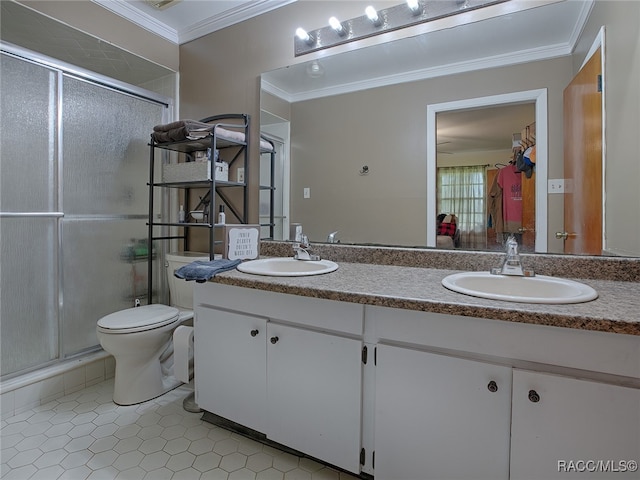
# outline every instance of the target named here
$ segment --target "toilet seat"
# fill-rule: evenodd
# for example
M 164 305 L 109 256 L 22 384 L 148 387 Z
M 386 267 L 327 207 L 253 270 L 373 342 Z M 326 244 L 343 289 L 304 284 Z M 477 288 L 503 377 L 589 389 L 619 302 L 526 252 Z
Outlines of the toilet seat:
M 159 328 L 177 321 L 179 321 L 179 311 L 177 308 L 155 304 L 127 309 L 112 313 L 100 319 L 97 324 L 99 331 L 110 334 L 119 334 L 139 332 Z

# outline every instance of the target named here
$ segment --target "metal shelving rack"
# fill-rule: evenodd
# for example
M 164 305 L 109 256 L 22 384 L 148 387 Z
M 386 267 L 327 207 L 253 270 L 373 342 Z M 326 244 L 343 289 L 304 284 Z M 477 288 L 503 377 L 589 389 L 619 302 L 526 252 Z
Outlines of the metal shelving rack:
M 199 120 L 204 123 L 210 123 L 213 127 L 211 135 L 197 140 L 184 140 L 162 143 L 155 142 L 152 136 L 150 143 L 149 172 L 149 194 L 148 243 L 150 249 L 154 241 L 183 240 L 185 249 L 188 250 L 188 232 L 190 228 L 209 228 L 209 258 L 214 259 L 215 228 L 222 226 L 214 222 L 216 215 L 216 194 L 227 209 L 242 225 L 248 222 L 247 180 L 249 161 L 249 146 L 247 140 L 249 138 L 250 118 L 249 114 L 222 114 Z M 215 162 L 213 157 L 210 162 L 209 179 L 178 182 L 155 182 L 156 149 L 166 150 L 186 154 L 207 149 L 211 147 L 211 152 L 220 151 L 220 159 L 228 162 L 230 171 L 233 166 L 244 167 L 245 177 L 243 182 L 215 180 Z M 189 190 L 196 188 L 206 188 L 209 202 L 209 217 L 206 222 L 201 223 L 158 221 L 154 219 L 155 190 L 162 188 L 182 189 L 185 193 L 185 205 L 189 206 Z M 224 191 L 229 188 L 243 188 L 241 211 L 235 208 Z M 220 138 L 218 128 L 244 133 L 243 141 Z M 148 261 L 148 303 L 153 303 L 153 262 Z M 178 227 L 182 229 L 181 234 L 173 235 L 156 235 L 157 227 Z M 222 156 L 227 152 L 233 156 L 229 159 Z

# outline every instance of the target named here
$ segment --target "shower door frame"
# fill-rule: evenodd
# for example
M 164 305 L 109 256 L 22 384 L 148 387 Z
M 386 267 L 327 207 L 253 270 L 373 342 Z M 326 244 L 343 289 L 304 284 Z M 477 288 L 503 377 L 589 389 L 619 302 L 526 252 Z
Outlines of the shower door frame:
M 165 96 L 91 71 L 6 42 L 0 42 L 0 51 L 3 55 L 46 68 L 55 75 L 56 88 L 55 97 L 56 109 L 53 120 L 52 135 L 55 139 L 52 158 L 56 162 L 54 178 L 51 187 L 54 194 L 54 211 L 46 212 L 24 212 L 0 211 L 0 218 L 47 218 L 55 220 L 56 244 L 51 248 L 57 258 L 55 275 L 56 283 L 52 288 L 52 296 L 58 300 L 55 310 L 57 325 L 57 344 L 53 359 L 43 363 L 20 369 L 14 372 L 9 372 L 2 376 L 2 381 L 99 350 L 99 344 L 73 353 L 66 353 L 64 341 L 64 295 L 63 260 L 63 220 L 65 215 L 61 208 L 63 192 L 63 167 L 64 147 L 62 139 L 64 130 L 63 119 L 63 94 L 64 78 L 68 77 L 90 83 L 96 86 L 163 106 L 162 123 L 173 120 L 174 100 Z M 161 209 L 169 209 L 169 197 L 162 199 Z M 122 215 L 123 219 L 135 219 L 138 215 Z M 157 252 L 164 258 L 164 250 Z M 162 292 L 166 291 L 166 285 L 162 284 Z M 148 219 L 146 214 L 140 218 Z M 161 161 L 168 161 L 168 156 Z M 151 254 L 148 261 L 153 261 Z M 146 182 L 146 177 L 142 179 Z

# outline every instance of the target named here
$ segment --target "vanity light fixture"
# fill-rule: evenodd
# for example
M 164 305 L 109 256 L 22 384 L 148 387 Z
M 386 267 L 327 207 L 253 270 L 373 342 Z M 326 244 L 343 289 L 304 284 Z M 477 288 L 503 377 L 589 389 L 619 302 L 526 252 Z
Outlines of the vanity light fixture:
M 377 11 L 372 6 L 366 7 L 364 15 L 341 22 L 335 17 L 331 17 L 329 26 L 317 29 L 308 33 L 302 28 L 297 29 L 294 39 L 294 55 L 298 56 L 354 41 L 458 14 L 488 6 L 505 2 L 510 0 L 406 0 L 398 5 Z
M 331 27 L 331 28 L 337 32 L 339 36 L 345 36 L 346 34 L 346 30 L 340 21 L 334 16 L 333 16 L 329 18 L 329 23 Z
M 374 7 L 370 5 L 366 7 L 365 12 L 366 15 L 368 19 L 372 22 L 374 26 L 379 27 L 382 23 L 380 17 L 378 13 Z

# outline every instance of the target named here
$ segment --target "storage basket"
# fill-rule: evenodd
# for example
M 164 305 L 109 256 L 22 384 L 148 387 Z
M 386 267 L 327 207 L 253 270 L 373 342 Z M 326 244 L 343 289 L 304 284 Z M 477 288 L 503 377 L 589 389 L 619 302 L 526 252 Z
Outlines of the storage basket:
M 199 181 L 206 181 L 211 180 L 210 169 L 210 161 L 204 162 L 195 162 L 173 163 L 167 164 L 163 166 L 162 177 L 163 182 L 168 183 L 190 182 Z M 229 165 L 225 162 L 215 162 L 215 181 L 228 181 L 229 169 Z

